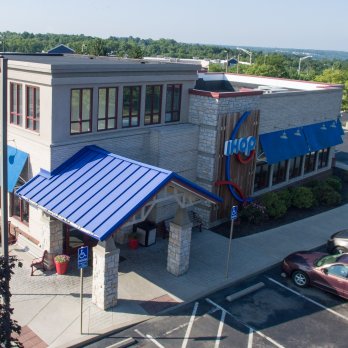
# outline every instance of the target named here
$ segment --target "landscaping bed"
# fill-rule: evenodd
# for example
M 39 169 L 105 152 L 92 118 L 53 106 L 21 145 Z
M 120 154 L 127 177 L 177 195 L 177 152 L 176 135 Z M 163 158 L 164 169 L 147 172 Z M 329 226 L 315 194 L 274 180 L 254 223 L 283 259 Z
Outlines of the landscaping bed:
M 283 216 L 276 218 L 272 218 L 270 217 L 261 222 L 253 223 L 244 218 L 238 220 L 234 225 L 233 238 L 238 238 L 261 232 L 300 220 L 338 207 L 339 206 L 348 203 L 348 181 L 346 177 L 341 181 L 342 187 L 339 191 L 341 196 L 341 200 L 338 204 L 330 205 L 313 204 L 310 208 L 297 208 L 293 206 L 289 207 Z M 229 238 L 230 228 L 230 221 L 222 224 L 211 229 L 214 232 Z M 340 172 L 335 172 L 335 174 L 343 178 Z M 336 231 L 333 229 L 332 233 Z

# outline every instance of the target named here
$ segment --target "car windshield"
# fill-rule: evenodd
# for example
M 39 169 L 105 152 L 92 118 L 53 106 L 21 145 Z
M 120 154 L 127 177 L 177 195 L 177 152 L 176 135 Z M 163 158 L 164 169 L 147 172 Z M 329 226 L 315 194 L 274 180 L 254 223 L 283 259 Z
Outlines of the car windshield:
M 318 267 L 320 267 L 324 265 L 331 264 L 337 262 L 341 255 L 326 255 L 328 256 L 324 256 L 315 261 L 315 265 Z

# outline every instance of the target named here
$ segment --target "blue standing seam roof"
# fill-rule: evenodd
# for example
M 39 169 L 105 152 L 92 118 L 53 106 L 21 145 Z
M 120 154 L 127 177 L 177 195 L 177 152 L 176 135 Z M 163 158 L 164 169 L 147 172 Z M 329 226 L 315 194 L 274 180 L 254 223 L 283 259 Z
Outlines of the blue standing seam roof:
M 87 146 L 74 155 L 51 173 L 41 170 L 41 172 L 17 190 L 16 194 L 23 199 L 38 206 L 49 214 L 75 227 L 99 240 L 104 240 L 125 222 L 154 195 L 170 181 L 176 182 L 198 195 L 214 203 L 221 202 L 220 198 L 206 190 L 173 172 L 138 162 L 113 154 L 95 146 Z
M 8 192 L 13 192 L 14 189 L 17 183 L 19 177 L 27 160 L 28 156 L 28 154 L 27 153 L 10 146 L 7 146 L 7 154 L 8 176 Z

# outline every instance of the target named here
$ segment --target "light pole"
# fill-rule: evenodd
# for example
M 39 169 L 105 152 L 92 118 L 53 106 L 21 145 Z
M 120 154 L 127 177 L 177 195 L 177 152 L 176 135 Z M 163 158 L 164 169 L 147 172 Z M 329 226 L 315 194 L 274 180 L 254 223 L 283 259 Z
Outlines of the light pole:
M 307 56 L 299 58 L 298 72 L 298 76 L 300 77 L 301 67 L 301 62 L 306 59 L 309 58 L 313 57 L 310 55 Z
M 249 63 L 251 66 L 252 62 L 252 52 L 247 50 L 246 49 L 237 47 L 237 51 L 238 50 L 242 51 L 249 55 Z
M 226 50 L 223 51 L 226 53 L 226 67 L 225 71 L 227 74 L 228 70 L 228 51 Z

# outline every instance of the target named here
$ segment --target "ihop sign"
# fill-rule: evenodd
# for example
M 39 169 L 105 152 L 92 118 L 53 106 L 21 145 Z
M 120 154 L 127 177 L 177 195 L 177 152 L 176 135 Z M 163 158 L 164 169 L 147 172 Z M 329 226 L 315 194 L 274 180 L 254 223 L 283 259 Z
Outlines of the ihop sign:
M 230 140 L 225 142 L 224 151 L 224 155 L 226 156 L 230 156 L 233 154 L 244 153 L 247 158 L 254 149 L 255 151 L 256 143 L 256 138 L 253 136 L 249 136 L 249 137 Z

